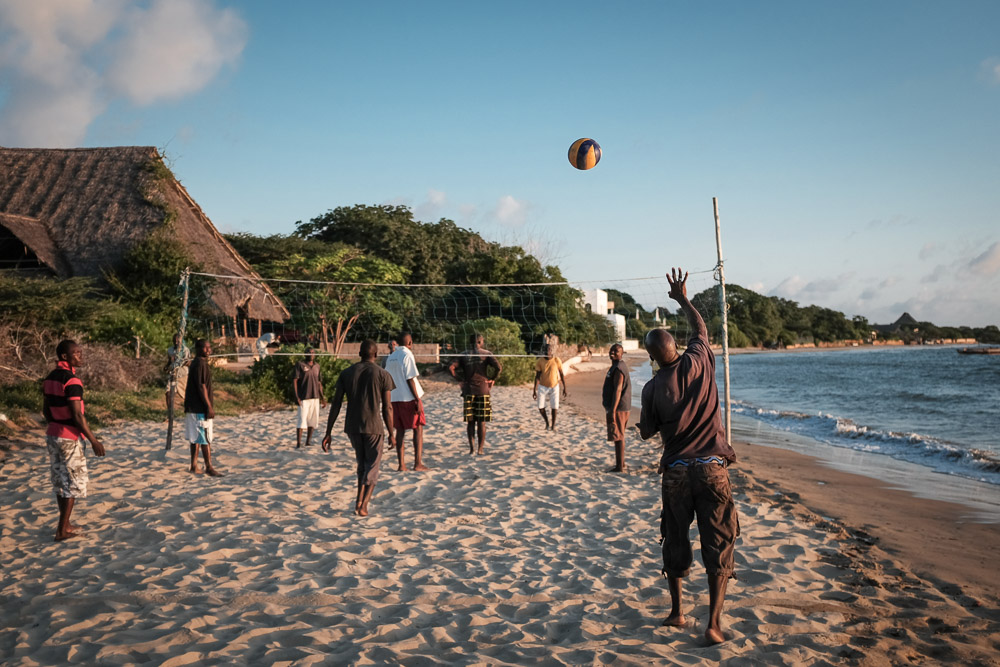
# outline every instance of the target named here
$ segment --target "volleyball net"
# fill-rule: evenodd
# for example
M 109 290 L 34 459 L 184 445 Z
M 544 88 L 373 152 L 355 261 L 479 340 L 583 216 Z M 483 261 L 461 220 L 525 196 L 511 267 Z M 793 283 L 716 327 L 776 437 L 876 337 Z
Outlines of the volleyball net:
M 203 337 L 213 341 L 214 356 L 255 357 L 267 346 L 267 354 L 279 354 L 291 344 L 318 348 L 320 355 L 355 358 L 361 340 L 376 340 L 382 355 L 389 340 L 404 332 L 411 333 L 418 356 L 449 357 L 467 349 L 472 333 L 483 334 L 486 347 L 499 356 L 536 356 L 550 343 L 576 346 L 582 351 L 624 341 L 640 341 L 650 328 L 669 328 L 682 344 L 691 332 L 686 318 L 667 295 L 669 288 L 664 276 L 539 283 L 466 285 L 385 284 L 294 280 L 188 272 L 181 275 L 181 330 L 186 340 Z M 688 297 L 717 304 L 718 267 L 691 269 L 687 283 Z M 712 332 L 711 313 L 702 312 Z

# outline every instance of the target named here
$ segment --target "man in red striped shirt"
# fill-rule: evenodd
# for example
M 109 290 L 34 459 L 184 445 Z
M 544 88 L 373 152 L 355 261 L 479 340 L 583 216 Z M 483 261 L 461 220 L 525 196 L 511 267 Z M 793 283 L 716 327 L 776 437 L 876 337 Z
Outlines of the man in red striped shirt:
M 43 386 L 43 414 L 47 422 L 46 442 L 50 463 L 50 480 L 54 488 L 59 509 L 59 521 L 54 541 L 60 541 L 79 535 L 78 529 L 69 522 L 76 498 L 86 497 L 89 480 L 82 436 L 89 440 L 94 454 L 100 457 L 106 455 L 103 445 L 93 434 L 84 415 L 83 386 L 74 370 L 82 364 L 82 349 L 74 340 L 62 340 L 56 348 L 58 366 L 45 378 Z

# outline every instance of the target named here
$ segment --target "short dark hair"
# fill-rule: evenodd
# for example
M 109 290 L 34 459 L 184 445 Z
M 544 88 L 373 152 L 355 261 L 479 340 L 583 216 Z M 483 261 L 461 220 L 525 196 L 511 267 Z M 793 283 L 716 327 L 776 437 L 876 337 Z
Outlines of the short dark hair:
M 399 333 L 395 339 L 398 344 L 401 345 L 403 344 L 403 340 L 408 336 L 412 337 L 411 332 L 403 330 Z
M 622 344 L 618 343 L 615 343 L 611 345 L 610 350 L 615 350 L 613 349 L 620 348 L 624 353 L 624 349 Z
M 480 340 L 480 339 L 484 339 L 484 335 L 478 332 L 473 332 L 470 336 L 470 342 L 474 344 Z
M 204 349 L 208 343 L 207 339 L 200 338 L 196 340 L 195 347 L 196 351 L 200 351 Z
M 377 357 L 377 343 L 370 339 L 366 339 L 361 343 L 360 350 L 360 356 L 362 360 L 371 359 Z
M 77 345 L 76 341 L 69 339 L 64 339 L 57 345 L 56 349 L 57 359 L 61 361 L 63 356 L 69 354 L 72 347 Z

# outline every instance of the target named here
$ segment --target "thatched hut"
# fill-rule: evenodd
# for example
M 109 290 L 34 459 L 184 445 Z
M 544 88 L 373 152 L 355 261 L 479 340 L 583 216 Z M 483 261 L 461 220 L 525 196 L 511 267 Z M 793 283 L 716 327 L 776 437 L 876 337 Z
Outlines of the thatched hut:
M 220 282 L 210 296 L 214 307 L 229 318 L 286 321 L 290 312 L 215 227 L 165 165 L 157 150 L 150 146 L 83 149 L 26 149 L 0 148 L 0 269 L 39 270 L 61 277 L 86 276 L 102 279 L 104 271 L 115 267 L 127 251 L 169 223 L 171 235 L 179 241 L 192 260 L 211 273 L 239 276 L 247 280 Z

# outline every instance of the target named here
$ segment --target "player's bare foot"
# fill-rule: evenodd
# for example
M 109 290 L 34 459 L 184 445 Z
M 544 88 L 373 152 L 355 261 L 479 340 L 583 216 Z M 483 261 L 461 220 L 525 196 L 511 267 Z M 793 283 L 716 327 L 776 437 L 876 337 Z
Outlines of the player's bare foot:
M 405 465 L 400 465 L 397 467 L 397 471 L 404 472 L 408 471 Z
M 477 454 L 480 455 L 484 455 L 485 452 L 483 447 L 479 447 Z
M 711 645 L 722 643 L 726 641 L 726 637 L 719 628 L 708 627 L 705 632 L 705 640 Z
M 200 474 L 201 470 L 197 467 L 191 467 L 188 471 L 192 474 Z
M 426 471 L 430 469 L 426 466 L 422 464 L 416 464 L 413 469 L 415 471 Z
M 57 532 L 54 538 L 55 543 L 76 537 L 82 534 L 81 532 L 76 532 L 68 531 L 64 533 Z
M 608 473 L 621 473 L 625 472 L 625 468 L 612 467 L 607 470 Z
M 214 468 L 210 468 L 206 471 L 209 476 L 216 477 L 222 477 L 225 475 Z
M 687 621 L 683 614 L 672 615 L 672 614 L 665 619 L 660 625 L 664 627 L 672 627 L 683 628 L 687 626 Z
M 368 513 L 369 515 L 367 508 L 363 507 L 360 507 L 357 512 L 358 516 L 363 516 L 361 517 L 368 516 Z

